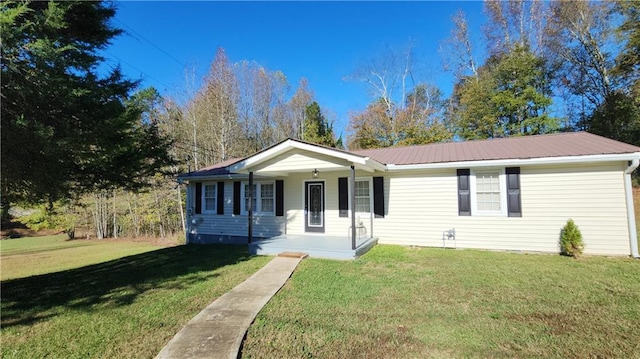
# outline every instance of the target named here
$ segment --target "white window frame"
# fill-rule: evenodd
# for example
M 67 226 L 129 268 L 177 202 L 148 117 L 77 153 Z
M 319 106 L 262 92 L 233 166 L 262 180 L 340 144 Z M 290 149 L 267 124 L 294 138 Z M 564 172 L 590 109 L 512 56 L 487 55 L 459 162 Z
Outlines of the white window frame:
M 201 204 L 202 208 L 201 209 L 201 213 L 206 214 L 217 214 L 218 186 L 216 182 L 203 182 L 202 185 L 202 193 Z M 207 209 L 206 206 L 206 187 L 209 186 L 214 186 L 214 193 L 213 197 L 209 197 L 209 198 L 213 198 L 213 209 Z
M 275 215 L 276 199 L 276 189 L 275 182 L 261 182 L 258 190 L 258 188 L 257 187 L 257 191 L 259 195 L 258 200 L 260 210 L 259 214 L 260 213 L 264 215 Z M 272 187 L 272 195 L 271 199 L 273 200 L 271 210 L 269 211 L 264 211 L 262 207 L 262 186 L 264 186 L 265 185 L 271 185 Z
M 356 216 L 363 218 L 371 218 L 373 210 L 373 204 L 374 206 L 373 199 L 374 195 L 373 190 L 373 177 L 356 177 L 354 182 L 368 182 L 369 192 L 369 202 L 370 212 L 358 212 L 356 209 Z M 353 197 L 351 193 L 352 190 L 349 185 L 349 192 L 348 190 L 349 199 L 348 204 L 349 202 L 349 219 L 350 217 L 352 205 L 351 207 L 351 201 Z M 348 180 L 350 183 L 350 178 Z
M 252 209 L 254 215 L 271 216 L 275 216 L 275 210 L 277 198 L 276 188 L 275 181 L 257 181 L 252 184 L 256 186 L 256 193 L 254 193 L 254 197 L 256 200 L 256 208 Z M 263 212 L 262 208 L 261 193 L 261 186 L 264 184 L 269 185 L 273 185 L 273 208 L 268 212 Z M 246 205 L 247 197 L 245 191 L 245 187 L 249 185 L 249 181 L 241 182 L 241 213 L 244 215 L 248 215 L 248 211 Z
M 506 179 L 505 168 L 482 168 L 484 169 L 470 170 L 470 189 L 471 211 L 472 216 L 507 216 L 507 198 Z M 490 174 L 498 173 L 498 180 L 500 192 L 500 210 L 496 211 L 492 210 L 478 210 L 477 187 L 477 174 Z

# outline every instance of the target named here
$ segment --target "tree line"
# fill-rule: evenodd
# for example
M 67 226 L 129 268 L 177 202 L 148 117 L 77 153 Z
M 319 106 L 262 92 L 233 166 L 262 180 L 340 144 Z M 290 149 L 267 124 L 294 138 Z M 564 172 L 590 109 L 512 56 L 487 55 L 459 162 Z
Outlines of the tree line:
M 218 49 L 204 78 L 197 82 L 194 70 L 186 70 L 185 100 L 179 101 L 125 78 L 117 66 L 104 75 L 96 70 L 104 60 L 99 54 L 122 31 L 109 24 L 117 9 L 110 2 L 39 2 L 5 1 L 0 16 L 2 35 L 2 120 L 1 205 L 3 219 L 9 216 L 9 208 L 40 206 L 41 210 L 26 219 L 30 224 L 63 228 L 73 237 L 76 226 L 87 228 L 99 238 L 122 236 L 180 236 L 184 229 L 184 188 L 175 181 L 177 175 L 250 154 L 289 137 L 333 147 L 344 147 L 342 136 L 333 127 L 335 115 L 319 105 L 308 81 L 302 78 L 292 87 L 285 74 L 246 60 L 232 62 L 222 48 Z M 484 29 L 471 29 L 463 11 L 453 15 L 451 36 L 441 44 L 445 68 L 455 76 L 454 92 L 446 99 L 440 88 L 418 77 L 412 45 L 401 51 L 384 53 L 354 70 L 347 78 L 365 83 L 373 95 L 367 107 L 350 115 L 347 149 L 399 146 L 468 139 L 479 139 L 539 134 L 561 131 L 585 130 L 630 143 L 640 144 L 640 31 L 639 6 L 634 2 L 533 1 L 484 2 L 487 23 Z
M 390 51 L 358 68 L 350 78 L 365 82 L 374 94 L 368 107 L 350 118 L 349 148 L 382 147 L 460 139 L 479 139 L 540 134 L 562 131 L 584 130 L 633 144 L 640 144 L 640 4 L 628 1 L 484 1 L 484 12 L 488 21 L 482 29 L 471 29 L 464 12 L 460 11 L 453 16 L 451 34 L 441 45 L 445 69 L 454 75 L 455 81 L 451 96 L 445 99 L 437 88 L 415 76 L 411 45 L 402 51 Z
M 104 75 L 96 71 L 104 60 L 99 54 L 120 31 L 109 23 L 117 11 L 112 2 L 7 1 L 2 3 L 0 22 L 2 33 L 2 120 L 1 205 L 3 221 L 9 218 L 11 207 L 40 207 L 25 219 L 32 227 L 62 227 L 73 237 L 77 226 L 87 228 L 99 238 L 126 236 L 154 236 L 171 237 L 184 231 L 184 192 L 175 180 L 177 174 L 206 167 L 222 161 L 245 156 L 288 137 L 297 138 L 330 146 L 343 146 L 333 131 L 333 123 L 321 110 L 306 80 L 301 79 L 293 94 L 285 74 L 248 61 L 231 63 L 223 49 L 219 49 L 201 85 L 190 93 L 188 101 L 182 105 L 170 97 L 162 97 L 155 88 L 139 89 L 139 83 L 125 78 L 117 66 Z

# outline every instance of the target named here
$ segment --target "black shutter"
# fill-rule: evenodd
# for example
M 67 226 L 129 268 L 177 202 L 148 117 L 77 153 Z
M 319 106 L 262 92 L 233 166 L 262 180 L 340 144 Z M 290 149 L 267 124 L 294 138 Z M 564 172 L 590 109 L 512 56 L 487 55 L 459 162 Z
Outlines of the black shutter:
M 459 216 L 470 216 L 471 214 L 470 186 L 470 169 L 457 169 L 458 189 L 458 198 Z
M 276 216 L 284 216 L 284 210 L 283 195 L 284 193 L 283 180 L 276 180 L 275 185 L 276 207 L 275 212 L 276 210 Z
M 202 183 L 200 182 L 196 182 L 195 185 L 195 214 L 201 214 L 202 212 Z
M 339 177 L 338 180 L 338 188 L 339 196 L 338 201 L 339 217 L 348 217 L 348 188 L 347 177 Z
M 375 218 L 384 218 L 384 177 L 373 177 L 373 188 L 374 210 Z
M 217 214 L 219 215 L 223 215 L 224 213 L 224 182 L 218 182 L 217 185 Z
M 241 211 L 241 182 L 237 181 L 235 183 L 234 181 L 233 202 L 233 214 L 235 215 L 239 215 Z
M 520 167 L 513 167 L 511 168 L 506 168 L 507 184 L 507 199 L 508 217 L 522 217 L 521 203 L 520 178 Z

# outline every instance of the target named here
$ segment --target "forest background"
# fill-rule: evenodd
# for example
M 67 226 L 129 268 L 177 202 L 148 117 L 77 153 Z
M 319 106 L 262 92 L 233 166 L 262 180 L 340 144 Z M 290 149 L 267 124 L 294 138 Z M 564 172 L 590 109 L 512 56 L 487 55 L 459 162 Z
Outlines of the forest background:
M 176 175 L 235 158 L 241 158 L 289 137 L 329 146 L 350 149 L 385 147 L 575 131 L 587 131 L 640 146 L 640 4 L 626 1 L 485 1 L 483 10 L 488 20 L 484 28 L 470 28 L 464 12 L 452 13 L 450 37 L 440 40 L 443 70 L 454 74 L 453 94 L 445 98 L 441 89 L 419 76 L 412 44 L 381 52 L 371 59 L 364 59 L 345 79 L 366 84 L 371 98 L 365 110 L 350 112 L 347 133 L 335 128 L 331 109 L 321 108 L 307 79 L 292 85 L 284 73 L 247 60 L 232 62 L 223 48 L 218 48 L 206 75 L 198 88 L 184 88 L 189 98 L 179 101 L 125 78 L 118 67 L 101 77 L 96 68 L 105 60 L 97 53 L 122 32 L 109 21 L 117 10 L 111 2 L 15 2 L 3 2 L 0 23 L 2 34 L 2 218 L 17 217 L 32 228 L 59 228 L 73 237 L 79 227 L 86 234 L 100 238 L 127 236 L 181 237 L 184 230 L 184 187 L 176 182 Z M 483 48 L 484 58 L 476 58 L 477 48 Z

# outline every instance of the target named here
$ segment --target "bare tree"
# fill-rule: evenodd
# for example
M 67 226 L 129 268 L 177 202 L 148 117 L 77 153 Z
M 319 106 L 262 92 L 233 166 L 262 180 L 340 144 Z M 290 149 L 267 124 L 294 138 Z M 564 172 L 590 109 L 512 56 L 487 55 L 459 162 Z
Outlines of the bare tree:
M 283 138 L 287 137 L 287 128 L 291 126 L 283 121 L 287 120 L 285 115 L 288 110 L 286 109 L 287 101 L 286 95 L 289 89 L 288 83 L 285 75 L 279 71 L 270 71 L 255 63 L 246 61 L 235 64 L 235 72 L 239 82 L 240 92 L 238 104 L 239 121 L 245 141 L 245 148 L 254 151 L 264 148 Z
M 474 56 L 473 49 L 473 45 L 469 35 L 468 22 L 465 14 L 461 9 L 451 18 L 454 26 L 449 37 L 441 44 L 440 51 L 443 56 L 445 70 L 452 71 L 458 82 L 466 76 L 477 76 L 477 61 Z
M 204 92 L 202 96 L 205 102 L 205 106 L 204 111 L 207 115 L 208 129 L 211 138 L 209 142 L 210 146 L 210 150 L 213 154 L 213 163 L 224 161 L 231 157 L 231 153 L 235 150 L 232 146 L 234 139 L 238 137 L 239 133 L 238 119 L 236 105 L 239 94 L 237 82 L 231 65 L 223 49 L 219 47 L 209 72 L 204 80 L 203 90 Z
M 296 91 L 289 101 L 288 106 L 290 112 L 289 114 L 291 123 L 291 127 L 290 137 L 295 138 L 304 138 L 305 109 L 312 101 L 314 96 L 308 87 L 308 81 L 304 78 L 302 78 Z
M 546 15 L 546 8 L 541 0 L 511 0 L 507 1 L 489 0 L 485 2 L 485 11 L 490 20 L 484 28 L 487 43 L 488 52 L 492 55 L 502 54 L 511 52 L 517 46 L 522 46 L 528 48 L 536 55 L 540 55 L 542 48 L 543 21 Z
M 388 140 L 391 146 L 397 144 L 399 137 L 395 112 L 405 108 L 407 92 L 409 91 L 407 82 L 411 82 L 411 89 L 413 86 L 413 66 L 412 62 L 413 54 L 413 44 L 409 44 L 403 51 L 394 51 L 390 49 L 369 61 L 362 64 L 356 69 L 352 75 L 346 77 L 347 80 L 359 81 L 365 83 L 371 93 L 373 101 L 377 103 L 370 110 L 375 109 L 375 113 L 380 114 L 378 101 L 383 105 L 388 118 L 384 121 L 389 123 L 384 126 L 389 126 L 389 136 Z
M 615 29 L 611 24 L 612 8 L 613 4 L 608 2 L 566 1 L 557 1 L 550 4 L 550 13 L 546 21 L 545 34 L 545 56 L 551 62 L 557 81 L 557 88 L 567 87 L 575 97 L 573 101 L 578 101 L 577 107 L 581 113 L 580 117 L 601 105 L 606 98 L 610 97 L 615 86 L 612 79 L 611 71 L 615 64 L 612 54 L 611 47 L 614 42 Z

